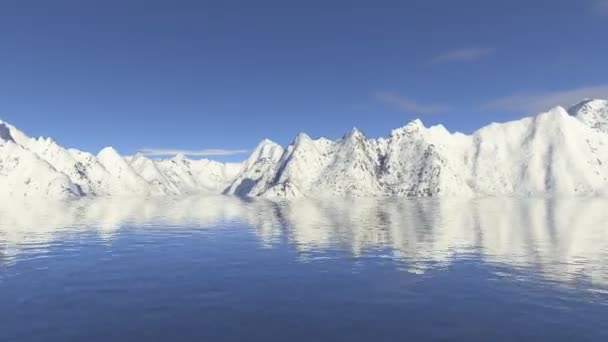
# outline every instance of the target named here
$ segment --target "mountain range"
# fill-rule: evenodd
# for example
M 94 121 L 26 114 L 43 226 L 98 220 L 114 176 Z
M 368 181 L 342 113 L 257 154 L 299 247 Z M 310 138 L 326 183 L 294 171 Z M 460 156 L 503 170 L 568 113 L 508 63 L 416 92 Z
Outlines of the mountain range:
M 142 154 L 123 156 L 109 146 L 95 155 L 75 149 L 64 148 L 49 138 L 32 138 L 10 124 L 0 121 L 0 198 L 46 198 L 63 199 L 87 196 L 177 196 L 203 194 L 223 194 L 248 197 L 403 196 L 410 197 L 451 196 L 608 196 L 608 100 L 587 99 L 569 108 L 557 107 L 537 115 L 510 122 L 489 124 L 469 135 L 450 132 L 441 125 L 425 127 L 420 120 L 415 120 L 381 138 L 369 138 L 355 128 L 336 141 L 323 138 L 314 139 L 301 132 L 286 149 L 270 140 L 261 141 L 247 159 L 239 163 L 225 163 L 204 159 L 189 159 L 182 155 L 167 159 L 151 159 Z

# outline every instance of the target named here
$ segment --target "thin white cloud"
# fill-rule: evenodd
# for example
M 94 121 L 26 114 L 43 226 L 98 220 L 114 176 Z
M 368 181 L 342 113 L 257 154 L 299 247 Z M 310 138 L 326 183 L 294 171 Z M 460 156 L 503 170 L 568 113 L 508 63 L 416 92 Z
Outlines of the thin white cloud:
M 442 54 L 436 56 L 430 60 L 430 64 L 437 64 L 453 62 L 469 62 L 478 60 L 491 55 L 495 52 L 495 48 L 485 47 L 467 47 L 469 48 L 464 48 L 453 50 L 448 51 Z
M 600 85 L 576 88 L 564 90 L 527 93 L 522 93 L 496 99 L 485 104 L 482 108 L 492 110 L 500 110 L 515 111 L 528 113 L 535 113 L 544 111 L 559 105 L 567 107 L 577 103 L 587 98 L 608 98 L 608 84 Z
M 416 102 L 416 101 L 393 92 L 379 92 L 374 94 L 375 98 L 385 104 L 399 108 L 401 110 L 408 112 L 413 112 L 417 114 L 435 114 L 447 111 L 447 107 L 437 104 L 423 104 Z
M 165 149 L 145 148 L 138 151 L 147 156 L 171 156 L 180 155 L 200 157 L 215 156 L 228 156 L 241 154 L 249 152 L 248 150 L 242 149 L 213 149 L 193 150 L 171 149 Z

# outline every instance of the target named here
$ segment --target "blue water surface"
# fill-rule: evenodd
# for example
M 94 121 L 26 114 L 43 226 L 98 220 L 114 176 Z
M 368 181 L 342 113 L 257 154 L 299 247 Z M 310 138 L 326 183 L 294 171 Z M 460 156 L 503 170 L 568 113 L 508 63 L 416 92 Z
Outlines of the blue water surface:
M 10 204 L 0 208 L 0 341 L 480 341 L 608 341 L 608 214 L 605 200 L 493 199 L 473 200 L 341 199 L 272 201 L 247 201 L 224 197 L 146 200 L 84 200 L 72 202 Z

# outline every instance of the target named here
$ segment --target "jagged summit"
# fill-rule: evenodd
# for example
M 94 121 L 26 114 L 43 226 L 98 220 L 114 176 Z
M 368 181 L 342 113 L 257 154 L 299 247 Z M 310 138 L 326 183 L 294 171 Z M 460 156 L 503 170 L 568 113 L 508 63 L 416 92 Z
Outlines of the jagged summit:
M 587 98 L 582 101 L 578 103 L 571 106 L 568 111 L 571 112 L 576 112 L 583 108 L 587 109 L 588 110 L 600 110 L 606 108 L 608 105 L 608 100 L 603 99 L 591 98 Z
M 606 193 L 608 188 L 606 163 L 608 159 L 608 137 L 597 133 L 582 120 L 573 118 L 563 107 L 556 107 L 537 116 L 505 123 L 496 123 L 482 128 L 470 135 L 451 133 L 441 125 L 426 127 L 418 118 L 400 128 L 392 130 L 388 138 L 368 139 L 355 128 L 337 141 L 311 138 L 300 133 L 273 167 L 267 167 L 266 175 L 247 179 L 247 196 L 342 195 L 406 196 L 545 195 L 596 195 Z M 587 112 L 595 114 L 604 107 L 595 101 Z
M 365 134 L 360 130 L 356 127 L 353 127 L 352 129 L 345 134 L 343 135 L 342 139 L 348 139 L 354 137 L 365 137 Z
M 136 159 L 149 159 L 144 153 L 140 152 L 137 152 L 133 155 L 129 157 L 133 160 Z
M 271 140 L 267 139 L 263 139 L 255 148 L 250 155 L 248 159 L 255 158 L 255 159 L 262 158 L 270 158 L 274 156 L 283 152 L 283 147 Z
M 567 109 L 556 107 L 538 115 L 504 123 L 494 123 L 481 128 L 472 134 L 451 133 L 441 125 L 426 127 L 418 118 L 393 131 L 385 138 L 367 138 L 360 130 L 354 128 L 335 141 L 324 138 L 314 139 L 304 133 L 298 134 L 290 145 L 285 148 L 267 139 L 261 141 L 242 163 L 225 163 L 204 159 L 190 159 L 182 155 L 167 159 L 151 159 L 142 154 L 123 158 L 113 147 L 104 148 L 96 155 L 74 149 L 65 149 L 49 138 L 31 138 L 11 125 L 0 121 L 0 198 L 67 198 L 83 196 L 146 196 L 218 193 L 242 196 L 284 197 L 295 196 L 536 196 L 608 196 L 608 100 L 587 99 Z
M 242 164 L 239 173 L 227 188 L 222 192 L 229 195 L 248 196 L 253 192 L 252 186 L 258 183 L 262 177 L 270 174 L 272 168 L 276 167 L 276 163 L 280 160 L 285 151 L 282 146 L 268 139 L 263 139 L 257 146 L 246 160 Z
M 568 113 L 593 128 L 603 132 L 608 133 L 608 101 L 599 99 L 587 99 L 569 108 Z
M 389 138 L 393 138 L 408 134 L 412 134 L 420 131 L 426 128 L 423 123 L 420 119 L 414 119 L 403 126 L 392 130 L 391 131 L 389 135 Z
M 303 132 L 301 132 L 297 134 L 293 141 L 292 145 L 298 145 L 298 144 L 307 142 L 312 141 L 312 138 L 307 134 Z
M 11 134 L 10 128 L 4 123 L 5 122 L 0 121 L 0 139 L 1 139 L 5 141 L 10 141 L 14 142 L 14 140 Z
M 261 147 L 264 146 L 268 145 L 273 146 L 278 145 L 277 143 L 267 138 L 265 138 L 261 140 L 256 147 L 256 149 Z
M 170 159 L 180 162 L 185 160 L 189 160 L 188 159 L 185 154 L 181 153 L 179 153 Z

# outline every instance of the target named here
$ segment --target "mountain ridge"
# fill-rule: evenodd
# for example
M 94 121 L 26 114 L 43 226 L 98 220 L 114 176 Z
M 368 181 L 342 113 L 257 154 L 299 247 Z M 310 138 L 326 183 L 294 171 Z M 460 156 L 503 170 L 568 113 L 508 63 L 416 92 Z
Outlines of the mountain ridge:
M 267 139 L 262 140 L 247 158 L 239 163 L 223 163 L 206 159 L 189 159 L 182 155 L 167 159 L 151 159 L 140 153 L 132 156 L 121 156 L 113 147 L 106 147 L 95 155 L 75 149 L 66 149 L 49 138 L 31 138 L 10 124 L 0 120 L 0 198 L 76 198 L 86 196 L 176 196 L 202 194 L 222 194 L 247 197 L 350 196 L 400 196 L 411 197 L 444 196 L 608 196 L 608 100 L 587 99 L 567 109 L 559 106 L 537 115 L 503 123 L 491 123 L 470 134 L 451 132 L 441 125 L 426 127 L 419 118 L 393 130 L 386 137 L 368 138 L 356 127 L 335 141 L 324 138 L 314 139 L 302 132 L 285 148 Z

